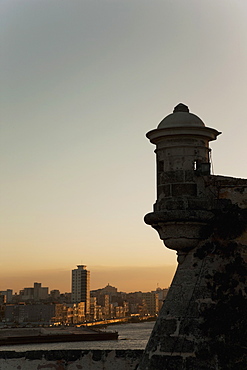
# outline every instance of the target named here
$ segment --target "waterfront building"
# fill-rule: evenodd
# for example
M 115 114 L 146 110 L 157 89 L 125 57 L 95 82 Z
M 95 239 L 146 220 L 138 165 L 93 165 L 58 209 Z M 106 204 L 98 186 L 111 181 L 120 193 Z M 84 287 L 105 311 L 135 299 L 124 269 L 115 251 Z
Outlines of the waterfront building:
M 142 295 L 147 311 L 147 313 L 153 316 L 157 314 L 159 310 L 159 306 L 158 295 L 157 293 L 148 292 L 146 293 L 142 293 Z
M 13 290 L 12 289 L 8 289 L 4 291 L 0 291 L 0 296 L 4 297 L 2 299 L 3 303 L 11 303 L 13 294 Z
M 90 300 L 90 319 L 92 320 L 96 320 L 97 318 L 97 301 L 96 297 L 91 297 Z
M 85 265 L 79 265 L 78 264 L 77 269 L 72 270 L 72 303 L 86 302 L 85 303 L 85 313 L 86 317 L 90 317 L 90 271 L 87 270 Z
M 67 313 L 68 309 L 66 304 L 62 303 L 57 303 L 59 304 L 55 304 L 55 313 L 53 318 L 52 319 L 52 323 L 58 324 L 58 325 L 62 324 L 66 324 L 67 322 Z
M 25 323 L 42 323 L 49 324 L 55 315 L 55 305 L 51 304 L 46 304 L 42 303 L 38 304 L 27 304 L 24 303 L 20 304 L 6 304 L 4 316 L 6 323 L 14 323 L 18 324 Z

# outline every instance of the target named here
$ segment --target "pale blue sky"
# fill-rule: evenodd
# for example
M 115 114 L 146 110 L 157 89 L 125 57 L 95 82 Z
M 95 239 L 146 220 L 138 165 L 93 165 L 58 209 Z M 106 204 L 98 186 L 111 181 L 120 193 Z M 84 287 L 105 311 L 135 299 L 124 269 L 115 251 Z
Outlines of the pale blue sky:
M 134 279 L 121 286 L 122 290 L 153 288 L 158 276 L 153 279 L 145 273 L 145 265 L 160 272 L 159 284 L 164 287 L 170 283 L 162 269 L 173 272 L 176 261 L 175 253 L 164 248 L 155 231 L 143 223 L 143 216 L 150 211 L 155 200 L 155 167 L 154 148 L 145 137 L 146 132 L 156 127 L 163 117 L 169 114 L 179 102 L 183 102 L 208 125 L 224 133 L 212 144 L 214 172 L 218 174 L 247 178 L 246 156 L 247 112 L 246 106 L 247 84 L 247 0 L 151 0 L 77 0 L 1 0 L 2 61 L 1 66 L 1 249 L 1 289 L 9 288 L 20 289 L 20 277 L 26 277 L 25 283 L 44 280 L 45 274 L 52 281 L 52 273 L 72 270 L 78 263 L 85 263 L 95 276 L 106 267 L 108 273 L 93 282 L 95 288 L 108 283 L 110 270 L 114 268 L 123 271 L 139 266 L 138 277 L 143 276 L 143 284 L 135 285 Z M 69 290 L 70 284 L 67 277 L 61 278 L 54 288 Z M 111 284 L 120 284 L 114 271 Z

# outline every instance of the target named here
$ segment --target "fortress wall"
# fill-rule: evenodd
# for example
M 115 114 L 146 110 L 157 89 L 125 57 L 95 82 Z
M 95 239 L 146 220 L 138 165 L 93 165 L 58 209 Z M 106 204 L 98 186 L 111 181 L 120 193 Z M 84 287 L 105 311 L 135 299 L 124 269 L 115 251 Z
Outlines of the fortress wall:
M 55 350 L 53 351 L 29 351 L 25 352 L 5 351 L 0 351 L 0 370 L 57 370 L 137 370 L 143 354 L 143 350 Z M 152 370 L 163 369 L 186 370 L 197 369 L 204 370 L 215 369 L 207 366 L 204 361 L 197 359 L 193 356 L 189 356 L 185 357 L 180 355 L 168 355 L 164 356 L 152 356 L 148 369 Z
M 39 370 L 44 369 L 65 370 L 117 370 L 136 370 L 143 352 L 142 350 L 54 350 L 52 351 L 30 351 L 26 352 L 4 351 L 0 351 L 0 370 Z

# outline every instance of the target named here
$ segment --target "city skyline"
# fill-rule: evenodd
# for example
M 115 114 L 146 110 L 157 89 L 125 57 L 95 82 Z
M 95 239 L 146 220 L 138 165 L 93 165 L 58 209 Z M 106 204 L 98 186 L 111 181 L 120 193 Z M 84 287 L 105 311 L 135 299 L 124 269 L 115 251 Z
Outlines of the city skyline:
M 120 291 L 128 293 L 135 291 L 141 291 L 146 292 L 155 290 L 159 287 L 166 288 L 170 287 L 171 279 L 175 272 L 175 266 L 170 266 L 163 274 L 163 280 L 159 281 L 156 281 L 162 272 L 163 267 L 157 268 L 147 267 L 146 271 L 150 276 L 149 282 L 136 278 L 136 268 L 128 269 L 128 275 L 125 270 L 120 271 L 120 276 L 111 278 L 114 274 L 109 266 L 105 269 L 95 270 L 90 268 L 90 272 L 93 272 L 90 277 L 90 290 L 100 289 L 109 284 L 113 286 L 117 286 Z M 47 286 L 50 291 L 57 289 L 62 293 L 68 293 L 72 292 L 72 288 L 71 269 L 67 271 L 60 271 L 57 275 L 56 279 L 50 280 L 50 276 L 46 272 L 41 279 L 39 278 L 43 275 L 36 274 L 34 281 L 32 278 L 33 274 L 31 272 L 30 276 L 23 279 L 19 279 L 18 283 L 14 283 L 11 287 L 4 284 L 4 280 L 1 281 L 0 287 L 0 291 L 5 291 L 10 288 L 13 292 L 18 294 L 25 287 L 31 287 L 31 285 L 38 281 L 42 282 L 42 286 Z M 134 277 L 136 281 L 132 285 L 134 289 L 125 289 L 124 285 L 126 280 L 128 281 L 133 279 Z M 97 281 L 101 281 L 101 285 L 98 285 Z M 54 277 L 54 271 L 52 270 L 52 277 Z M 139 272 L 143 268 L 137 268 Z M 163 283 L 167 280 L 167 284 Z
M 143 223 L 144 214 L 151 212 L 156 198 L 154 149 L 145 137 L 146 132 L 156 128 L 160 121 L 180 102 L 185 104 L 209 126 L 222 132 L 217 141 L 211 144 L 214 174 L 247 177 L 245 159 L 247 155 L 246 137 L 247 45 L 246 2 L 215 1 L 199 2 L 195 0 L 167 2 L 160 0 L 150 2 L 106 0 L 101 2 L 87 1 L 31 1 L 3 0 L 1 8 L 2 54 L 1 75 L 1 177 L 0 181 L 1 233 L 0 289 L 24 286 L 30 281 L 41 281 L 46 285 L 50 282 L 64 291 L 69 289 L 68 278 L 71 268 L 82 260 L 87 262 L 93 276 L 91 282 L 92 288 L 111 283 L 129 291 L 144 287 L 169 286 L 176 267 L 176 253 L 164 247 L 156 232 Z
M 123 322 L 131 322 L 153 318 L 157 315 L 168 293 L 168 288 L 158 288 L 155 290 L 146 292 L 138 291 L 129 293 L 120 291 L 115 287 L 108 284 L 105 287 L 89 291 L 90 279 L 90 273 L 85 266 L 79 265 L 77 269 L 72 270 L 72 292 L 61 293 L 58 289 L 49 291 L 49 287 L 43 287 L 42 283 L 34 282 L 32 287 L 25 287 L 16 295 L 12 290 L 0 291 L 0 323 L 1 327 L 8 325 L 21 325 L 25 326 L 36 325 L 75 325 L 87 322 L 91 324 L 104 320 L 120 320 Z

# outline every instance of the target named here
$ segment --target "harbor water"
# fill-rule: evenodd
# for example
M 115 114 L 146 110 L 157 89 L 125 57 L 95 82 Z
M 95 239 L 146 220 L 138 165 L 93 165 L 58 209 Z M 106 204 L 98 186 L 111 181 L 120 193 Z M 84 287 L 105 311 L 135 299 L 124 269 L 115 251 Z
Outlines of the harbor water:
M 20 352 L 42 350 L 70 350 L 74 349 L 87 350 L 91 349 L 92 350 L 96 349 L 105 350 L 115 350 L 140 349 L 144 349 L 150 336 L 152 330 L 155 323 L 154 321 L 150 322 L 132 323 L 127 323 L 108 326 L 103 330 L 110 331 L 117 331 L 119 334 L 119 340 L 101 341 L 93 341 L 73 342 L 53 343 L 31 344 L 20 345 L 2 346 L 0 347 L 0 351 L 16 351 Z

